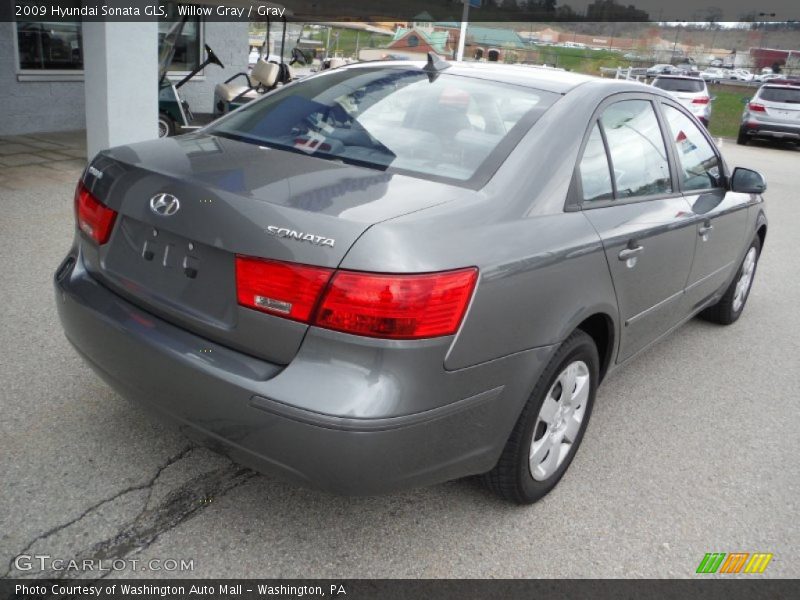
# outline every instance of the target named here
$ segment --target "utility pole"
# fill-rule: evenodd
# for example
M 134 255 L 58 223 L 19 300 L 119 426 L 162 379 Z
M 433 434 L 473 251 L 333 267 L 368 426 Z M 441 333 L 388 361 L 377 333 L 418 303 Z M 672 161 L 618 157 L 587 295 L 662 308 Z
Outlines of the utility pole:
M 463 61 L 468 18 L 469 18 L 469 6 L 470 0 L 463 0 L 463 8 L 458 47 L 456 60 L 459 62 Z
M 681 30 L 681 24 L 687 21 L 677 21 L 676 29 L 676 33 L 673 48 L 671 58 L 671 63 L 675 64 L 674 63 L 676 51 L 678 40 Z

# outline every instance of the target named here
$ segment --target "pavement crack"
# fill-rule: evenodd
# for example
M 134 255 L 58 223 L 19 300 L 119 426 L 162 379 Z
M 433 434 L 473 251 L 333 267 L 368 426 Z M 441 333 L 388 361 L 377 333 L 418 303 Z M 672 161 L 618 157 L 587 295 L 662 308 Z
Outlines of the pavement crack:
M 168 459 L 158 467 L 155 473 L 147 482 L 125 488 L 114 494 L 88 507 L 76 517 L 66 522 L 52 528 L 36 536 L 27 543 L 24 548 L 11 557 L 6 571 L 0 575 L 0 579 L 6 579 L 14 569 L 14 562 L 17 557 L 27 552 L 38 542 L 44 540 L 61 531 L 79 522 L 103 506 L 129 493 L 149 489 L 145 504 L 145 508 L 152 495 L 152 489 L 155 483 L 164 471 L 170 466 L 188 456 L 194 449 L 194 445 L 190 445 Z
M 125 557 L 134 552 L 142 552 L 156 542 L 161 535 L 175 528 L 209 505 L 216 499 L 245 483 L 258 474 L 235 464 L 230 465 L 196 477 L 173 490 L 155 507 L 144 510 L 131 521 L 121 528 L 115 536 L 95 544 L 80 555 L 80 559 L 85 558 L 110 561 Z

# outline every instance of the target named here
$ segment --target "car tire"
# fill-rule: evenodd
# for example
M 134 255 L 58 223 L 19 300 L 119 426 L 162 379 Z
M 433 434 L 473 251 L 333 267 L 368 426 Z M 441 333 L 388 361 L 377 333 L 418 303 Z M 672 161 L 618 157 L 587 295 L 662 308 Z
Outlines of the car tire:
M 158 137 L 161 138 L 165 137 L 169 137 L 175 134 L 175 123 L 168 115 L 161 113 L 158 119 Z
M 531 504 L 542 498 L 554 488 L 569 466 L 581 442 L 590 418 L 599 379 L 599 358 L 596 346 L 591 337 L 581 330 L 576 330 L 558 349 L 539 378 L 514 428 L 494 469 L 483 475 L 484 484 L 503 499 L 518 504 Z M 565 389 L 561 382 L 574 380 L 575 385 L 569 399 L 564 396 Z M 576 427 L 574 420 L 580 421 Z M 568 437 L 574 438 L 568 443 Z
M 737 321 L 744 310 L 752 285 L 761 251 L 761 242 L 759 236 L 755 236 L 733 280 L 720 300 L 715 304 L 705 309 L 700 314 L 700 318 L 723 325 L 729 325 Z
M 749 141 L 749 138 L 746 133 L 744 129 L 740 127 L 737 138 L 737 144 L 742 145 L 747 145 Z

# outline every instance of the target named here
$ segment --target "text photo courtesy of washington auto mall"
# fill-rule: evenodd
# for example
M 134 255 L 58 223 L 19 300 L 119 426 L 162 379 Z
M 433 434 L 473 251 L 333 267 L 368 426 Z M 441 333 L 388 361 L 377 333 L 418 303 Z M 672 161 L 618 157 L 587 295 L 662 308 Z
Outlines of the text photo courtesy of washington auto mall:
M 0 599 L 145 598 L 615 598 L 624 597 L 788 599 L 800 594 L 800 393 L 800 258 L 800 4 L 793 0 L 330 0 L 0 0 L 0 239 L 3 246 L 0 327 Z

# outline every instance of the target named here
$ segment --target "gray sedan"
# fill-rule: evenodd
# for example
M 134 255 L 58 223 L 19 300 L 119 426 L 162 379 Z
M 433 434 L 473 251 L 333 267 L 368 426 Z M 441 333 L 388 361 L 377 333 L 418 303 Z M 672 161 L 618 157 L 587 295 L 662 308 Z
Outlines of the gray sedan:
M 91 367 L 115 389 L 178 423 L 186 433 L 249 466 L 341 494 L 375 494 L 478 474 L 503 497 L 518 504 L 536 501 L 558 484 L 586 432 L 598 384 L 612 371 L 695 315 L 728 325 L 742 315 L 767 231 L 762 194 L 766 186 L 759 173 L 739 168 L 731 173 L 704 127 L 668 92 L 631 82 L 602 80 L 554 70 L 481 64 L 446 63 L 432 57 L 426 65 L 406 61 L 368 63 L 332 70 L 279 89 L 193 134 L 110 149 L 94 157 L 77 186 L 75 243 L 55 274 L 57 305 L 66 336 Z

